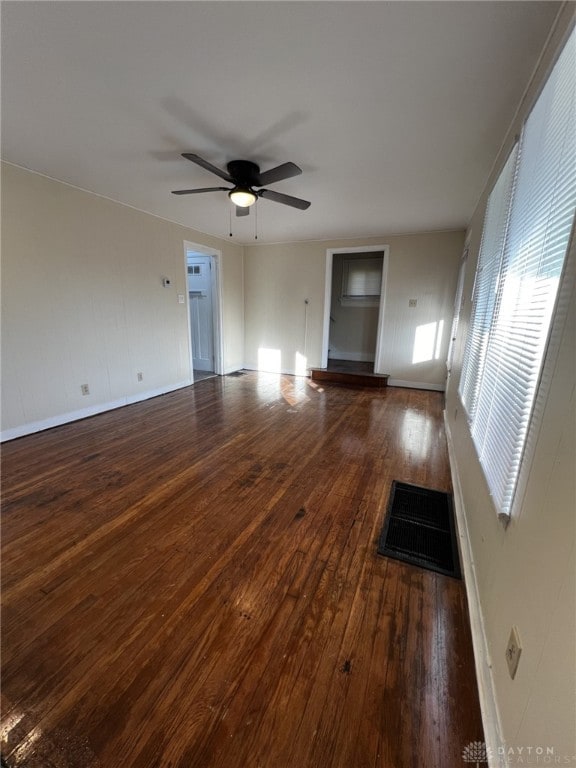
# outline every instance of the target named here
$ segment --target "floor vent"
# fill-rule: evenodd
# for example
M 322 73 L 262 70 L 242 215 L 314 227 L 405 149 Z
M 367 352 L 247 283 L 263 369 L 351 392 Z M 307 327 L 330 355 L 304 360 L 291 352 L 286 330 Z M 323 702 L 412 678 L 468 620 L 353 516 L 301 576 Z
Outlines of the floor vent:
M 461 578 L 452 499 L 449 494 L 395 481 L 391 487 L 386 519 L 378 543 L 378 554 L 390 557 L 456 578 Z

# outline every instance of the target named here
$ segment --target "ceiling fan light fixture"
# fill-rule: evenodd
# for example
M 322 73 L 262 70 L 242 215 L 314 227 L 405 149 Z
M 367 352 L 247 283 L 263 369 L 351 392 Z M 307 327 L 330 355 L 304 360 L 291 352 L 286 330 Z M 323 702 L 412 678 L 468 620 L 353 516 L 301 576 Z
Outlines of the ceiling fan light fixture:
M 249 189 L 246 189 L 237 187 L 228 193 L 228 196 L 235 205 L 244 208 L 253 205 L 257 199 L 257 195 Z

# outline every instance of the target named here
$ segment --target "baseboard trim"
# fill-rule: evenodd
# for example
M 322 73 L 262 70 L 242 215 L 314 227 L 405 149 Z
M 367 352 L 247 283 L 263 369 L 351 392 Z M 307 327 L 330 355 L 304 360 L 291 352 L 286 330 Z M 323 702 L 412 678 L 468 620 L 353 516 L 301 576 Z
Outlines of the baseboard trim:
M 487 749 L 489 768 L 497 768 L 501 765 L 500 761 L 501 749 L 504 742 L 492 674 L 492 668 L 481 605 L 473 555 L 466 518 L 464 500 L 460 482 L 458 465 L 450 428 L 445 411 L 444 420 L 454 495 L 454 507 L 457 521 L 461 563 L 463 568 L 469 611 L 469 615 L 474 652 L 476 673 L 484 731 L 484 736 Z
M 62 414 L 1 431 L 0 436 L 0 442 L 5 442 L 31 434 L 93 416 L 102 413 L 159 396 L 191 385 L 193 380 L 187 380 L 182 382 L 123 397 L 116 400 L 97 404 L 75 411 Z
M 444 384 L 440 385 L 426 382 L 416 382 L 412 381 L 388 378 L 388 386 L 402 387 L 416 389 L 444 392 L 445 388 Z M 292 369 L 282 369 L 279 371 L 267 371 L 246 365 L 243 369 L 253 371 L 259 371 L 263 373 L 276 373 L 280 375 L 303 376 L 310 376 L 310 367 L 306 368 L 306 373 L 298 373 Z
M 438 391 L 442 392 L 445 391 L 445 384 L 435 384 L 424 382 L 417 382 L 392 378 L 388 378 L 388 386 L 395 387 L 401 387 L 434 391 Z

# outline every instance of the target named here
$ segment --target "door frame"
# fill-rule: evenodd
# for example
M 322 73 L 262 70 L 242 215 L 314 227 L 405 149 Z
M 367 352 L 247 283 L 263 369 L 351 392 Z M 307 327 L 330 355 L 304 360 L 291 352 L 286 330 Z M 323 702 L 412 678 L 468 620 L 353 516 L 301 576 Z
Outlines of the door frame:
M 466 275 L 468 258 L 470 247 L 470 237 L 468 237 L 461 257 L 454 303 L 453 316 L 451 328 L 450 339 L 446 362 L 447 373 L 446 380 L 446 390 L 448 389 L 448 385 L 451 374 L 458 327 L 465 297 L 463 291 Z
M 222 327 L 222 302 L 221 279 L 221 262 L 222 254 L 219 250 L 200 244 L 185 240 L 183 244 L 184 256 L 184 270 L 186 290 L 187 324 L 187 334 L 191 380 L 194 381 L 193 357 L 191 327 L 190 304 L 188 290 L 188 255 L 192 253 L 210 257 L 211 261 L 212 320 L 214 356 L 214 372 L 219 375 L 223 375 L 223 350 Z
M 335 254 L 381 252 L 383 253 L 382 276 L 377 332 L 374 366 L 374 372 L 379 373 L 381 365 L 381 340 L 383 336 L 383 327 L 386 292 L 389 251 L 389 245 L 367 245 L 326 249 L 325 284 L 324 317 L 322 348 L 321 367 L 326 368 L 328 363 L 328 356 L 330 329 L 330 319 L 332 292 L 333 266 L 333 258 Z

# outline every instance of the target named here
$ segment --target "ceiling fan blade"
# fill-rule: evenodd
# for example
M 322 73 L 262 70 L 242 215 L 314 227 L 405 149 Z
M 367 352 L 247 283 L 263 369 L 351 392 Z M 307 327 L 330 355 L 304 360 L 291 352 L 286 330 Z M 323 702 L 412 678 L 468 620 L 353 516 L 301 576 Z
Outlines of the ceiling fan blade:
M 213 165 L 199 156 L 193 153 L 182 153 L 182 156 L 214 174 L 227 181 L 233 183 L 232 177 L 225 171 Z
M 311 204 L 310 202 L 305 200 L 266 189 L 262 189 L 258 191 L 258 196 L 299 209 L 306 210 Z
M 302 171 L 298 166 L 291 162 L 287 162 L 265 172 L 260 174 L 257 186 L 262 186 L 300 175 Z
M 225 187 L 213 187 L 209 188 L 202 188 L 172 191 L 172 194 L 179 195 L 185 195 L 190 194 L 210 192 L 217 191 L 227 191 L 231 188 Z
M 250 212 L 250 208 L 249 207 L 245 207 L 235 206 L 236 210 L 236 216 L 239 217 L 248 216 Z

